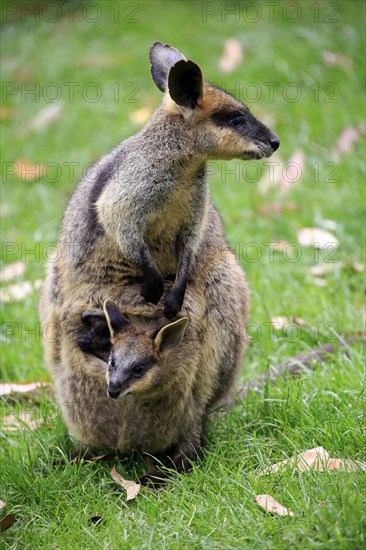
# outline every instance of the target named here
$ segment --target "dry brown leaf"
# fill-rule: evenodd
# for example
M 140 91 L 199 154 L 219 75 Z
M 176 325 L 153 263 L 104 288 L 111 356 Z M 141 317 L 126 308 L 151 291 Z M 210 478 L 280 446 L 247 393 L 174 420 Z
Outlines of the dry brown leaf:
M 294 185 L 298 184 L 301 178 L 304 171 L 304 153 L 299 150 L 295 151 L 285 166 L 282 171 L 282 179 L 280 185 L 280 193 L 287 193 Z
M 227 39 L 224 44 L 224 50 L 222 55 L 219 61 L 219 68 L 222 72 L 227 73 L 231 72 L 242 62 L 243 58 L 243 54 L 242 47 L 239 41 L 235 39 Z
M 349 154 L 353 151 L 354 145 L 361 137 L 365 135 L 366 130 L 364 125 L 361 124 L 356 127 L 348 127 L 343 130 L 339 136 L 332 150 L 332 155 L 335 161 L 338 161 L 343 154 Z
M 25 263 L 20 261 L 19 261 L 12 263 L 5 266 L 0 272 L 0 281 L 4 282 L 23 275 L 25 271 Z
M 269 164 L 267 171 L 263 174 L 258 184 L 258 189 L 261 194 L 265 194 L 271 187 L 275 187 L 279 185 L 282 180 L 283 176 L 284 164 L 282 160 L 277 155 L 275 161 L 268 161 L 267 164 Z
M 356 462 L 349 460 L 338 459 L 329 457 L 329 453 L 321 446 L 303 452 L 289 459 L 284 460 L 274 464 L 266 468 L 259 473 L 259 476 L 263 476 L 271 473 L 275 473 L 282 470 L 288 466 L 295 467 L 301 472 L 318 471 L 318 472 L 327 471 L 331 471 L 335 469 L 339 469 L 348 471 L 352 471 L 359 469 L 366 471 L 366 465 L 360 462 Z
M 43 419 L 39 418 L 36 419 L 32 418 L 32 414 L 26 411 L 22 410 L 16 415 L 11 414 L 3 418 L 2 430 L 6 432 L 11 432 L 15 431 L 24 430 L 24 424 L 32 431 L 40 427 L 44 423 Z
M 264 494 L 262 495 L 257 495 L 256 500 L 257 504 L 266 511 L 277 514 L 283 516 L 294 516 L 294 513 L 290 510 L 277 501 L 273 497 L 269 495 Z
M 31 393 L 40 387 L 45 388 L 49 387 L 49 384 L 45 382 L 39 381 L 40 382 L 26 383 L 28 384 L 6 383 L 0 383 L 0 396 L 4 396 L 9 395 L 13 393 Z
M 343 262 L 335 262 L 329 263 L 331 262 L 327 263 L 323 263 L 315 265 L 310 267 L 310 272 L 313 276 L 318 277 L 320 277 L 340 269 L 344 266 Z
M 130 121 L 135 124 L 137 125 L 141 125 L 145 124 L 150 117 L 152 112 L 150 108 L 146 107 L 142 107 L 142 108 L 136 110 L 130 113 Z
M 352 271 L 357 272 L 363 272 L 365 268 L 366 267 L 362 264 L 358 262 L 353 262 L 348 266 Z
M 14 514 L 9 514 L 0 519 L 0 532 L 3 532 L 12 526 L 16 520 L 16 515 Z
M 43 175 L 44 165 L 37 163 L 33 163 L 26 158 L 22 158 L 18 160 L 12 165 L 16 174 L 22 182 L 29 181 L 33 181 L 38 179 Z
M 313 277 L 312 281 L 315 286 L 322 287 L 326 287 L 328 284 L 326 280 L 321 278 L 322 277 Z
M 299 208 L 295 202 L 272 202 L 274 203 L 269 203 L 257 208 L 257 212 L 262 215 L 266 216 L 272 214 L 277 215 L 281 214 L 285 210 L 295 211 Z
M 40 130 L 45 128 L 49 126 L 53 122 L 57 120 L 61 115 L 64 106 L 60 103 L 54 103 L 45 107 L 34 116 L 25 127 L 25 130 Z
M 0 109 L 0 120 L 11 120 L 14 116 L 14 109 L 10 107 L 5 106 L 1 106 Z
M 122 477 L 116 470 L 114 465 L 110 473 L 113 480 L 125 489 L 127 496 L 126 501 L 131 500 L 135 498 L 141 489 L 141 485 L 133 481 L 127 480 Z
M 273 326 L 276 330 L 282 330 L 289 324 L 295 324 L 298 326 L 302 326 L 306 325 L 306 322 L 300 318 L 295 316 L 289 316 L 291 317 L 283 316 L 277 316 L 271 318 L 271 322 Z
M 4 302 L 6 303 L 16 301 L 20 301 L 24 299 L 33 292 L 33 284 L 29 281 L 25 281 L 20 283 L 9 285 L 1 289 L 0 290 L 0 302 Z
M 339 66 L 345 68 L 351 68 L 353 63 L 351 58 L 347 57 L 343 55 L 337 54 L 333 52 L 327 51 L 323 51 L 322 54 L 323 60 L 330 66 Z
M 318 228 L 305 228 L 298 230 L 297 235 L 298 241 L 301 246 L 308 247 L 315 247 L 321 249 L 326 249 L 330 246 L 338 247 L 339 242 L 337 238 L 333 234 L 328 231 Z

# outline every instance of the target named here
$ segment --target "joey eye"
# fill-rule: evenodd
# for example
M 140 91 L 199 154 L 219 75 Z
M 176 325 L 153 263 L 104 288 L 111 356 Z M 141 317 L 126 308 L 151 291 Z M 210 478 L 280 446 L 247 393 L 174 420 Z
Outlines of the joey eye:
M 136 365 L 132 368 L 131 373 L 134 377 L 139 378 L 143 376 L 143 375 L 146 371 L 146 366 L 143 364 L 139 364 L 137 365 Z
M 233 127 L 237 128 L 243 125 L 244 125 L 244 117 L 240 115 L 236 115 L 231 118 L 230 123 Z

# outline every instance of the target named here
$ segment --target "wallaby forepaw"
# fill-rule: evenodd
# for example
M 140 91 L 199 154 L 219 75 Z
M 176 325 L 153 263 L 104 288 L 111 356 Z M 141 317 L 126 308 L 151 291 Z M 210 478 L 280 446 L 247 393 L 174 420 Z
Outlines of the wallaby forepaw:
M 154 304 L 158 303 L 163 293 L 163 278 L 157 278 L 152 281 L 143 284 L 141 291 L 141 295 L 146 301 Z
M 164 300 L 164 304 L 163 311 L 165 316 L 169 319 L 175 317 L 182 307 L 183 301 L 182 297 L 173 291 L 169 291 Z

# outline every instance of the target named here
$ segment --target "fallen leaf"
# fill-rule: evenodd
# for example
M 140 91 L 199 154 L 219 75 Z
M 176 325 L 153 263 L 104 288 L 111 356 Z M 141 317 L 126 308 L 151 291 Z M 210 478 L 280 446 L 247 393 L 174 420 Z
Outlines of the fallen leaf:
M 49 387 L 49 384 L 45 382 L 40 381 L 38 382 L 29 383 L 25 384 L 7 383 L 0 383 L 0 396 L 4 396 L 9 395 L 15 393 L 31 393 L 35 390 L 40 387 L 45 388 Z
M 227 39 L 224 44 L 224 50 L 222 55 L 219 61 L 219 69 L 225 73 L 229 73 L 233 71 L 243 60 L 243 56 L 242 47 L 239 41 L 235 39 Z
M 24 299 L 33 292 L 33 287 L 32 283 L 28 281 L 23 281 L 25 282 L 9 285 L 1 289 L 0 290 L 0 302 L 7 302 L 5 303 L 16 301 L 20 301 Z
M 322 287 L 326 287 L 328 284 L 326 280 L 319 277 L 314 277 L 312 281 L 315 286 Z
M 276 316 L 278 317 L 273 317 L 271 318 L 271 322 L 275 329 L 277 330 L 281 330 L 285 328 L 289 323 L 295 324 L 298 326 L 302 326 L 306 325 L 306 322 L 300 318 L 293 316 L 288 317 L 286 316 Z
M 15 417 L 14 414 L 7 415 L 3 420 L 2 430 L 6 432 L 11 432 L 23 430 L 25 424 L 31 431 L 38 429 L 42 425 L 44 421 L 40 418 L 36 419 L 33 418 L 31 413 L 21 410 Z
M 14 514 L 9 514 L 0 519 L 0 532 L 3 532 L 12 526 L 16 520 L 16 515 Z
M 25 271 L 25 263 L 20 261 L 19 261 L 12 263 L 5 266 L 0 272 L 0 281 L 4 282 L 23 275 Z
M 5 106 L 1 106 L 0 109 L 0 120 L 10 120 L 13 118 L 14 114 L 14 109 L 13 109 L 10 107 Z
M 147 107 L 143 107 L 141 108 L 136 110 L 130 113 L 130 121 L 135 124 L 137 125 L 141 125 L 145 124 L 150 117 L 152 110 Z
M 33 163 L 25 158 L 21 158 L 14 163 L 13 166 L 15 173 L 19 178 L 22 182 L 29 181 L 39 180 L 43 173 L 44 165 L 37 163 Z
M 272 202 L 274 203 L 269 203 L 258 208 L 257 207 L 257 212 L 262 215 L 266 216 L 272 214 L 277 215 L 281 214 L 284 210 L 295 211 L 299 208 L 295 202 Z
M 323 60 L 330 66 L 339 66 L 345 68 L 351 68 L 353 63 L 351 58 L 347 57 L 343 55 L 337 54 L 333 52 L 327 51 L 323 51 L 322 54 Z
M 343 262 L 333 262 L 331 263 L 323 263 L 315 265 L 310 267 L 310 272 L 313 276 L 318 277 L 320 277 L 340 269 L 344 266 Z
M 113 480 L 126 490 L 127 496 L 126 501 L 131 500 L 135 498 L 141 489 L 141 485 L 136 483 L 137 482 L 127 480 L 122 477 L 116 470 L 114 465 L 110 473 Z
M 359 469 L 366 471 L 366 465 L 349 460 L 343 460 L 329 457 L 329 453 L 321 446 L 308 450 L 292 457 L 274 464 L 266 468 L 259 473 L 259 476 L 263 476 L 271 473 L 275 473 L 281 471 L 289 466 L 297 468 L 300 472 L 319 471 L 317 472 L 327 471 L 331 471 L 335 469 L 342 469 L 348 471 L 352 471 Z
M 61 114 L 63 110 L 63 103 L 54 103 L 45 107 L 38 112 L 28 123 L 25 127 L 25 130 L 40 130 L 45 128 L 49 126 L 53 122 L 60 118 Z
M 332 155 L 335 161 L 338 161 L 343 154 L 349 154 L 353 151 L 354 145 L 365 133 L 366 130 L 364 125 L 361 124 L 356 127 L 348 127 L 343 130 L 339 136 L 332 150 Z
M 353 262 L 346 266 L 349 267 L 352 271 L 357 272 L 363 272 L 365 268 L 366 267 L 362 264 L 358 262 Z
M 277 501 L 273 497 L 269 495 L 264 494 L 262 495 L 257 495 L 256 500 L 257 504 L 266 511 L 277 514 L 283 516 L 294 516 L 294 513 L 290 510 Z
M 308 247 L 315 247 L 321 249 L 326 249 L 330 245 L 338 247 L 339 243 L 337 238 L 334 235 L 327 231 L 319 228 L 302 228 L 297 233 L 297 237 L 299 242 L 301 246 Z
M 261 178 L 258 184 L 258 189 L 261 194 L 265 194 L 271 187 L 275 187 L 279 185 L 282 180 L 283 176 L 284 164 L 282 160 L 277 156 L 276 161 L 267 161 L 268 168 Z
M 282 179 L 279 187 L 281 193 L 286 193 L 295 185 L 299 182 L 304 172 L 304 153 L 301 150 L 295 151 L 289 160 L 285 165 L 282 170 Z

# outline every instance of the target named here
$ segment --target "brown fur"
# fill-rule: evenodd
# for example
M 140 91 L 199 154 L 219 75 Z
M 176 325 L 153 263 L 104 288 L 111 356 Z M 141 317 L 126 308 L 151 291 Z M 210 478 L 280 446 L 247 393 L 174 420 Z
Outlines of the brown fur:
M 54 377 L 58 399 L 70 431 L 82 444 L 92 447 L 111 447 L 127 455 L 134 447 L 145 453 L 170 453 L 178 469 L 186 469 L 187 463 L 183 456 L 194 459 L 198 453 L 204 420 L 211 406 L 226 395 L 239 371 L 246 342 L 245 326 L 248 312 L 248 288 L 243 274 L 227 244 L 220 218 L 210 201 L 206 173 L 206 161 L 211 158 L 258 158 L 269 155 L 279 146 L 278 138 L 254 117 L 244 105 L 223 91 L 207 83 L 198 86 L 200 69 L 171 47 L 156 43 L 151 50 L 153 78 L 159 89 L 165 92 L 163 103 L 140 132 L 126 140 L 97 163 L 91 173 L 80 182 L 65 212 L 57 256 L 49 266 L 40 301 L 46 360 Z M 160 328 L 177 314 L 188 317 L 189 324 L 181 345 L 172 353 L 163 384 L 155 387 L 151 374 L 139 383 L 140 391 L 126 394 L 116 401 L 107 395 L 106 362 L 80 350 L 78 342 L 87 331 L 80 318 L 84 311 L 101 311 L 106 299 L 113 300 L 141 331 L 132 333 L 130 345 L 137 355 L 145 332 Z M 237 111 L 245 122 L 239 129 L 232 126 L 233 111 Z M 180 78 L 191 78 L 193 72 L 192 89 L 180 86 Z

